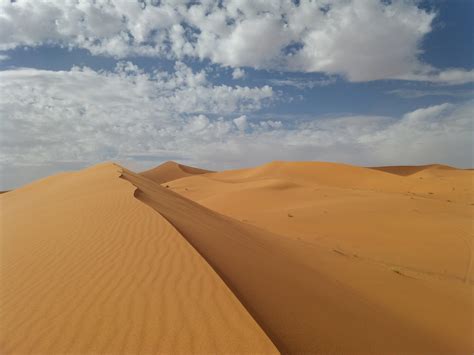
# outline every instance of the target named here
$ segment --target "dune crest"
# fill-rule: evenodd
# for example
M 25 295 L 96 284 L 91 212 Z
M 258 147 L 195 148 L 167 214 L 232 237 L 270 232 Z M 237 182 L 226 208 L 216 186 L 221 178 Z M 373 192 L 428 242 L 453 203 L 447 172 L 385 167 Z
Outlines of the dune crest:
M 473 347 L 469 337 L 471 316 L 464 311 L 470 306 L 470 288 L 463 283 L 454 284 L 447 289 L 444 281 L 429 279 L 418 280 L 394 271 L 396 269 L 357 258 L 340 250 L 332 250 L 300 239 L 281 236 L 232 219 L 204 208 L 132 172 L 124 170 L 123 177 L 137 186 L 136 197 L 156 210 L 175 226 L 180 232 L 211 265 L 241 301 L 282 353 L 424 353 L 465 351 Z M 235 186 L 237 179 L 224 171 L 225 179 L 219 173 L 182 179 L 201 182 L 231 180 L 229 184 Z M 235 205 L 240 202 L 238 194 L 233 196 Z M 260 207 L 243 204 L 253 211 Z M 199 193 L 197 186 L 187 191 Z M 243 200 L 251 204 L 257 200 Z M 179 185 L 180 179 L 173 182 Z
M 168 161 L 156 167 L 146 171 L 139 173 L 143 176 L 157 183 L 162 184 L 170 181 L 189 176 L 211 173 L 212 171 L 179 164 L 173 161 Z
M 120 178 L 122 168 L 109 162 L 75 173 L 63 174 L 42 180 L 1 196 L 1 246 L 0 349 L 3 354 L 32 353 L 58 354 L 125 353 L 142 354 L 161 353 L 276 353 L 275 347 L 237 299 L 213 270 L 166 219 L 134 197 L 135 186 Z

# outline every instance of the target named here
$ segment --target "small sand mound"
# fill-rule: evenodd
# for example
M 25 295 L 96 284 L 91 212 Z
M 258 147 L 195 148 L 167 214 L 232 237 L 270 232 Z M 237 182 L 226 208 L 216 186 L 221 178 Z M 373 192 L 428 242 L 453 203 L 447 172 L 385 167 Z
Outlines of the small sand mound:
M 162 164 L 157 167 L 150 169 L 139 174 L 157 183 L 162 184 L 170 181 L 189 176 L 210 173 L 213 171 L 193 167 L 180 164 L 172 161 L 169 161 Z

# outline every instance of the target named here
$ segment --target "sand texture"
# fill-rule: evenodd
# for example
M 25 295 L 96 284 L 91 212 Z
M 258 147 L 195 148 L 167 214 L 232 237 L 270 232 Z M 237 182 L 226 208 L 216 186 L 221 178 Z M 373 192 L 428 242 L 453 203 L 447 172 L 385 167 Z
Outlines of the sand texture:
M 222 353 L 355 354 L 465 354 L 473 352 L 472 244 L 473 172 L 442 166 L 364 168 L 341 164 L 308 162 L 275 162 L 252 168 L 215 173 L 170 162 L 139 175 L 110 162 L 74 173 L 59 174 L 1 195 L 0 353 L 89 354 Z
M 186 241 L 175 228 L 160 215 L 133 197 L 135 187 L 120 177 L 121 168 L 113 164 L 104 164 L 78 172 L 54 176 L 1 196 L 1 249 L 0 348 L 2 354 L 100 354 L 205 353 L 271 353 L 277 352 L 270 340 L 224 283 L 206 262 Z

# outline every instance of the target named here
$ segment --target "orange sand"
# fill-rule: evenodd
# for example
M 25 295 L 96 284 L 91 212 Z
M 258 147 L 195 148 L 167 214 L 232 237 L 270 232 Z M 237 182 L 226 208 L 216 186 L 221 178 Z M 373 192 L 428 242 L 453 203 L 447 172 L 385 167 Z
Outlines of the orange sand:
M 405 177 L 365 168 L 333 163 L 295 163 L 275 162 L 256 168 L 221 172 L 176 180 L 169 183 L 171 189 L 207 207 L 240 220 L 286 236 L 356 254 L 373 262 L 403 269 L 407 272 L 418 273 L 422 276 L 471 282 L 474 276 L 472 272 L 472 213 L 474 204 L 473 185 L 474 172 L 435 165 L 420 169 L 412 167 L 417 173 Z
M 139 175 L 113 164 L 103 164 L 79 172 L 57 175 L 0 196 L 1 218 L 1 248 L 0 349 L 2 353 L 270 353 L 361 353 L 365 354 L 436 353 L 471 353 L 473 308 L 472 241 L 473 172 L 440 166 L 388 168 L 363 168 L 340 164 L 274 162 L 257 168 L 211 173 L 170 162 Z
M 179 179 L 168 183 L 171 189 L 216 211 L 244 222 L 284 236 L 295 245 L 303 245 L 297 260 L 310 263 L 325 276 L 355 291 L 371 304 L 383 307 L 377 313 L 389 312 L 405 322 L 405 328 L 414 327 L 424 332 L 432 342 L 441 341 L 447 345 L 445 352 L 472 352 L 473 281 L 472 242 L 473 171 L 448 169 L 442 166 L 430 166 L 406 177 L 349 165 L 326 163 L 297 163 L 275 162 L 255 168 L 223 172 Z M 355 349 L 365 352 L 373 346 L 368 339 L 364 346 L 349 345 L 350 336 L 342 335 L 344 318 L 338 318 L 333 332 L 338 333 L 340 350 L 348 352 Z M 378 350 L 384 353 L 388 351 L 415 351 L 397 329 L 391 338 L 405 345 L 404 349 L 395 347 L 382 337 L 385 342 Z M 373 339 L 380 330 L 368 321 L 359 323 L 360 330 L 354 332 L 360 341 L 364 334 L 371 334 Z M 441 348 L 428 350 L 424 344 L 416 352 L 439 352 Z M 338 301 L 345 306 L 355 300 L 352 296 Z
M 87 354 L 216 353 L 276 352 L 272 343 L 220 278 L 169 222 L 133 196 L 135 186 L 120 178 L 121 168 L 113 164 L 103 164 L 75 173 L 63 174 L 42 180 L 20 189 L 1 195 L 0 352 L 4 354 Z
M 202 169 L 188 166 L 176 163 L 177 162 L 169 161 L 159 166 L 143 172 L 139 174 L 160 184 L 180 178 L 195 175 L 203 174 L 213 172 L 211 171 Z

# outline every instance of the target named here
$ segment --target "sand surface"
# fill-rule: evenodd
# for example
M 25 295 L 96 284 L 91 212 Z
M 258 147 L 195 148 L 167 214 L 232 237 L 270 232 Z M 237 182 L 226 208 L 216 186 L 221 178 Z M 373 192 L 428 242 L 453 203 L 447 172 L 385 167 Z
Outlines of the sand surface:
M 405 329 L 415 326 L 434 342 L 441 341 L 459 351 L 469 352 L 473 351 L 472 336 L 473 302 L 472 293 L 473 279 L 472 244 L 473 172 L 435 165 L 422 168 L 413 167 L 414 174 L 395 174 L 375 170 L 339 164 L 323 163 L 295 163 L 275 162 L 258 167 L 185 178 L 168 183 L 171 189 L 211 209 L 244 222 L 281 235 L 294 245 L 304 245 L 298 253 L 298 260 L 308 262 L 322 274 L 356 292 L 372 305 L 383 307 L 376 313 L 391 313 L 405 322 Z M 360 342 L 364 332 L 373 335 L 382 331 L 373 323 L 359 321 L 359 331 L 354 331 Z M 369 349 L 370 341 L 359 347 L 349 344 L 350 335 L 339 337 L 339 346 L 343 346 L 343 351 Z M 378 351 L 400 351 L 382 335 L 386 342 Z M 402 337 L 398 329 L 395 338 L 408 347 L 404 350 L 412 351 L 407 338 Z M 356 301 L 352 296 L 338 300 L 344 306 Z M 343 318 L 337 320 L 340 336 L 345 326 Z M 417 351 L 437 352 L 435 348 L 429 350 L 421 345 Z M 321 322 L 316 316 L 312 321 Z
M 403 176 L 360 167 L 328 163 L 295 163 L 275 162 L 257 168 L 229 171 L 181 179 L 168 183 L 171 189 L 207 207 L 240 220 L 286 236 L 339 249 L 343 252 L 392 267 L 402 268 L 408 273 L 419 273 L 421 277 L 449 279 L 472 283 L 473 279 L 472 246 L 473 232 L 472 217 L 474 202 L 473 188 L 474 172 L 436 165 L 421 167 L 391 167 L 390 169 L 405 175 L 408 168 L 414 173 Z
M 254 168 L 216 173 L 204 171 L 194 174 L 190 168 L 172 162 L 139 175 L 113 164 L 103 164 L 82 171 L 53 176 L 0 196 L 1 218 L 1 251 L 0 348 L 3 353 L 243 353 L 400 354 L 460 354 L 473 352 L 472 193 L 473 172 L 436 165 L 423 167 L 363 168 L 341 164 L 275 162 Z
M 277 352 L 272 343 L 235 296 L 207 263 L 166 219 L 133 196 L 135 187 L 120 177 L 121 168 L 113 164 L 104 164 L 78 172 L 54 176 L 1 196 L 0 350 L 1 354 L 91 354 L 218 353 Z

